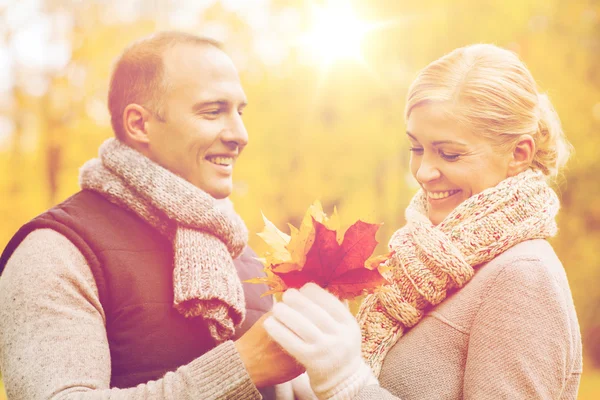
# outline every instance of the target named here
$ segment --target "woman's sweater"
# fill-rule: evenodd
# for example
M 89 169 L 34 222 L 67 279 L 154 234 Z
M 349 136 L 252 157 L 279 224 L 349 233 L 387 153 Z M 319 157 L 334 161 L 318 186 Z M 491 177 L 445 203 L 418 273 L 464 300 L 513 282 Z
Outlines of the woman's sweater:
M 516 245 L 485 265 L 478 267 L 472 280 L 427 314 L 421 322 L 401 338 L 386 356 L 379 379 L 381 386 L 366 386 L 358 395 L 357 400 L 420 399 L 576 399 L 582 367 L 582 350 L 579 326 L 564 268 L 546 240 L 530 240 Z

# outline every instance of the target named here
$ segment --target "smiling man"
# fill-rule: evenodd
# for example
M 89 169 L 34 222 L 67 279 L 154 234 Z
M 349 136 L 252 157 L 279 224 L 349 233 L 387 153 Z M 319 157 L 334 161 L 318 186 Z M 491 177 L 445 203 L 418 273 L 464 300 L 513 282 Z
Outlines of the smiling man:
M 249 139 L 241 116 L 247 101 L 235 66 L 215 41 L 177 32 L 163 32 L 131 44 L 116 61 L 109 89 L 109 105 L 115 137 L 100 145 L 99 157 L 88 161 L 80 170 L 81 191 L 23 226 L 10 241 L 0 260 L 0 365 L 10 399 L 173 399 L 256 399 L 273 397 L 273 385 L 286 381 L 302 372 L 297 363 L 265 335 L 261 317 L 272 307 L 272 299 L 259 297 L 267 288 L 240 282 L 262 274 L 262 267 L 247 245 L 247 229 L 226 198 L 231 194 L 233 168 Z
M 198 43 L 193 41 L 168 47 L 164 53 L 164 78 L 150 84 L 160 89 L 147 94 L 150 98 L 150 108 L 130 102 L 123 92 L 129 90 L 129 69 L 138 67 L 137 60 L 124 57 L 116 70 L 123 73 L 114 77 L 109 100 L 113 126 L 117 136 L 155 162 L 217 198 L 225 198 L 231 193 L 233 166 L 237 158 L 248 142 L 248 136 L 241 116 L 247 102 L 236 70 L 230 58 L 212 42 Z M 145 86 L 140 88 L 142 92 L 149 90 Z

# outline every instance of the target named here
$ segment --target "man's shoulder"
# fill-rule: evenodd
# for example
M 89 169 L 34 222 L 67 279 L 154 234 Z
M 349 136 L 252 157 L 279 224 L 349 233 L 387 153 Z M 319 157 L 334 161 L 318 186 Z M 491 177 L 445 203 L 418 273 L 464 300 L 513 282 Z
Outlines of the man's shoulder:
M 88 217 L 94 214 L 101 214 L 109 211 L 113 213 L 127 213 L 127 211 L 105 199 L 102 195 L 90 190 L 81 190 L 40 215 L 39 217 L 49 215 L 56 216 L 65 213 L 75 218 L 83 218 Z
M 37 284 L 53 284 L 75 273 L 84 275 L 87 281 L 92 281 L 91 272 L 87 266 L 86 259 L 76 246 L 65 236 L 55 230 L 47 228 L 34 230 L 28 233 L 16 247 L 6 262 L 6 267 L 1 276 L 4 283 L 10 282 L 14 283 L 21 281 L 26 282 L 41 281 Z
M 22 254 L 21 258 L 31 258 L 39 256 L 42 257 L 50 255 L 48 254 L 64 255 L 68 258 L 78 257 L 82 257 L 81 253 L 73 243 L 65 236 L 56 230 L 48 228 L 34 230 L 28 233 L 12 254 L 17 253 Z
M 140 228 L 141 224 L 133 213 L 126 211 L 104 199 L 100 194 L 87 190 L 82 190 L 24 224 L 14 235 L 9 242 L 0 257 L 0 275 L 15 251 L 22 246 L 23 241 L 35 232 L 31 237 L 35 239 L 36 247 L 42 246 L 48 241 L 55 241 L 64 238 L 82 254 L 98 276 L 100 272 L 97 266 L 98 249 L 100 249 L 105 242 L 110 244 L 119 239 L 139 235 L 139 231 L 147 230 L 144 226 Z M 46 233 L 40 234 L 36 231 L 43 231 Z
M 106 224 L 110 217 L 107 206 L 113 209 L 119 208 L 111 204 L 92 191 L 83 190 L 74 194 L 65 200 L 35 217 L 23 225 L 13 236 L 5 248 L 0 265 L 5 264 L 12 253 L 32 233 L 39 230 L 51 230 L 73 242 L 76 246 L 80 248 L 78 237 L 87 229 L 93 229 L 92 225 Z M 50 232 L 40 235 L 45 238 L 56 239 Z M 36 233 L 33 237 L 41 236 Z M 118 220 L 118 216 L 112 220 Z

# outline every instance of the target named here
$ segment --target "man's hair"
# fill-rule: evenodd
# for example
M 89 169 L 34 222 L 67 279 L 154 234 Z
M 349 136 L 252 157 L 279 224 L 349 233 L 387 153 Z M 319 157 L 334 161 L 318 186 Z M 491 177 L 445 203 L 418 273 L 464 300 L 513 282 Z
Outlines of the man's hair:
M 110 82 L 108 97 L 108 106 L 111 117 L 111 122 L 116 138 L 123 140 L 125 136 L 125 130 L 123 124 L 123 113 L 127 105 L 134 103 L 141 105 L 154 114 L 157 118 L 164 120 L 163 94 L 168 90 L 168 84 L 164 76 L 164 65 L 163 56 L 166 50 L 178 44 L 207 45 L 222 49 L 221 44 L 214 40 L 187 33 L 175 31 L 166 31 L 157 33 L 139 40 L 127 47 L 115 62 Z

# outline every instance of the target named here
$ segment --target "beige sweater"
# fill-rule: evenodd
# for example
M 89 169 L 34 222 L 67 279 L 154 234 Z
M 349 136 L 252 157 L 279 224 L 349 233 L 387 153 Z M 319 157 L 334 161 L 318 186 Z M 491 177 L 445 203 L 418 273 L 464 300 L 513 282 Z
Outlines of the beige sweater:
M 479 269 L 469 283 L 434 309 L 416 326 L 402 337 L 387 355 L 379 378 L 381 386 L 368 386 L 359 393 L 357 400 L 418 399 L 576 399 L 582 367 L 582 352 L 580 331 L 565 271 L 548 242 L 544 240 L 532 240 L 518 244 Z
M 467 285 L 431 312 L 399 341 L 386 358 L 380 378 L 381 387 L 369 385 L 359 393 L 357 400 L 376 399 L 576 399 L 582 365 L 579 327 L 564 269 L 548 243 L 542 240 L 534 240 L 517 245 L 481 268 Z M 110 359 L 104 327 L 104 317 L 92 275 L 83 257 L 69 241 L 54 231 L 40 230 L 30 234 L 16 250 L 0 280 L 0 363 L 9 399 L 211 399 L 215 398 L 248 399 L 259 398 L 232 343 L 228 342 L 160 380 L 130 389 L 109 389 Z
M 0 366 L 9 400 L 73 399 L 152 399 L 261 399 L 260 394 L 252 382 L 232 342 L 228 341 L 174 372 L 169 372 L 161 379 L 127 389 L 110 389 L 110 353 L 105 328 L 105 316 L 101 306 L 93 276 L 82 254 L 68 239 L 52 230 L 46 229 L 31 232 L 12 255 L 0 279 Z

